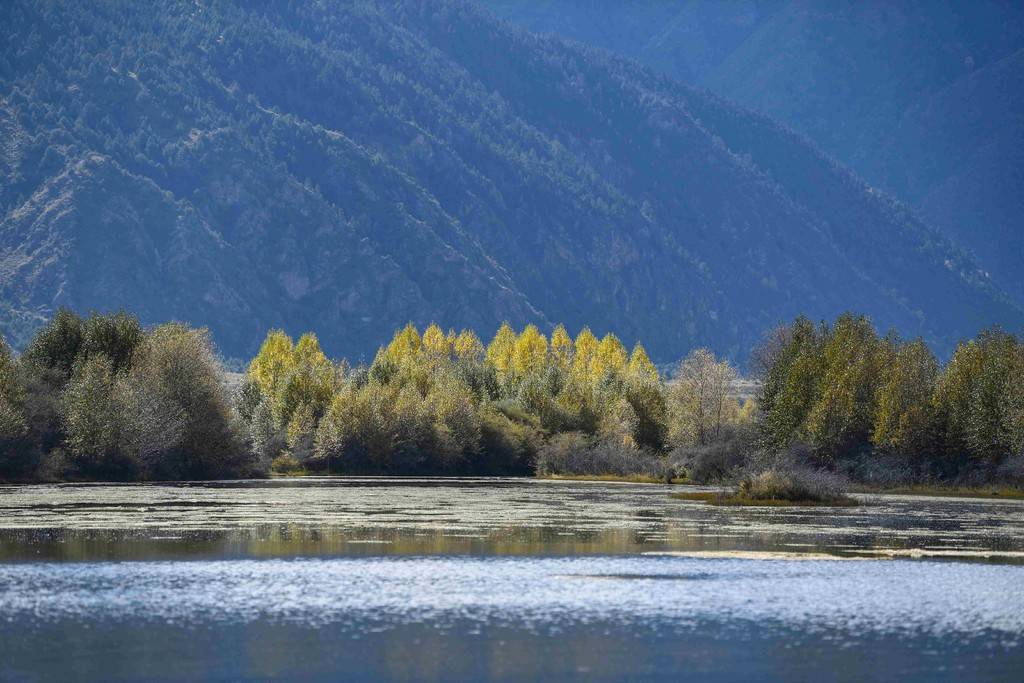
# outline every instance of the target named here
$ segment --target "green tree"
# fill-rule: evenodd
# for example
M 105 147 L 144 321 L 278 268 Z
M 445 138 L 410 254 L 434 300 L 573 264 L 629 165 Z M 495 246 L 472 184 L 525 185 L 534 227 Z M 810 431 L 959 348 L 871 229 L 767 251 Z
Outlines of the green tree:
M 78 365 L 64 391 L 61 404 L 68 451 L 78 459 L 85 462 L 86 468 L 102 467 L 108 460 L 120 454 L 122 446 L 122 427 L 124 416 L 112 362 L 105 354 L 95 353 Z
M 90 358 L 96 355 L 102 355 L 109 359 L 113 374 L 123 372 L 130 368 L 134 354 L 144 339 L 144 332 L 137 318 L 123 311 L 110 315 L 104 315 L 93 312 L 82 324 L 82 340 L 78 353 L 79 357 Z
M 216 362 L 207 329 L 192 329 L 177 323 L 160 325 L 149 333 L 122 385 L 128 411 L 128 423 L 133 450 L 151 475 L 160 477 L 201 478 L 217 477 L 229 472 L 236 473 L 248 464 L 246 451 L 233 424 L 232 410 L 224 391 L 221 369 Z
M 755 352 L 755 363 L 762 380 L 758 403 L 762 412 L 761 431 L 766 444 L 772 448 L 784 448 L 806 436 L 806 420 L 817 399 L 821 374 L 819 349 L 822 335 L 809 319 L 801 316 L 790 326 L 777 328 L 765 343 Z
M 1004 430 L 1008 438 L 1010 455 L 1024 455 L 1024 344 L 1018 343 L 1009 361 L 1009 372 L 1002 399 L 1003 411 Z
M 1021 381 L 1015 373 L 1020 346 L 1015 337 L 997 329 L 983 331 L 977 338 L 960 344 L 938 380 L 933 400 L 937 429 L 948 457 L 966 456 L 971 459 L 993 461 L 1012 451 L 1015 439 L 1013 414 L 1016 404 L 1013 396 L 1015 384 Z
M 879 337 L 867 317 L 844 314 L 838 318 L 820 346 L 820 361 L 815 400 L 807 417 L 806 434 L 819 455 L 826 458 L 836 458 L 867 447 L 870 443 L 883 356 Z
M 1000 330 L 994 329 L 982 332 L 978 337 L 977 344 L 981 353 L 976 375 L 971 384 L 968 419 L 966 430 L 966 444 L 971 455 L 976 458 L 995 462 L 1012 451 L 1013 436 L 1009 414 L 1013 404 L 1006 400 L 1009 384 L 1020 379 L 1013 376 L 1020 347 L 1015 337 Z
M 27 434 L 27 425 L 24 414 L 25 388 L 18 373 L 18 369 L 10 349 L 2 335 L 0 335 L 0 472 L 8 471 L 12 459 L 17 455 L 16 450 L 24 448 L 23 441 Z
M 895 352 L 890 354 L 883 369 L 876 401 L 877 409 L 874 419 L 872 442 L 883 451 L 906 454 L 925 454 L 932 446 L 932 421 L 931 400 L 939 372 L 938 362 L 925 343 L 920 338 L 908 343 L 898 344 Z
M 633 436 L 637 445 L 658 450 L 663 447 L 667 436 L 668 408 L 665 393 L 660 382 L 652 379 L 645 373 L 641 373 L 626 380 L 623 397 L 629 402 L 636 418 Z
M 52 370 L 64 381 L 70 378 L 82 344 L 84 335 L 83 322 L 78 315 L 66 308 L 61 308 L 47 324 L 37 332 L 22 356 L 25 362 L 33 364 L 38 368 Z

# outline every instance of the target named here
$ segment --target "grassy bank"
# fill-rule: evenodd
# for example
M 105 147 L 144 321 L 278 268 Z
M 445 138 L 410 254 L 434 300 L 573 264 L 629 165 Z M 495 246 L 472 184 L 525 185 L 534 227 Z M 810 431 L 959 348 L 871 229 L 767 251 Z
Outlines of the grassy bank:
M 828 500 L 764 498 L 754 498 L 737 493 L 700 491 L 702 492 L 690 492 L 672 493 L 671 497 L 681 500 L 702 502 L 714 505 L 727 506 L 777 507 L 851 507 L 859 504 L 856 499 L 846 496 Z
M 962 486 L 935 484 L 892 487 L 855 486 L 852 490 L 858 493 L 879 494 L 964 498 L 984 498 L 1018 500 L 1024 500 L 1024 489 L 1013 487 L 999 486 L 966 487 Z
M 676 485 L 689 483 L 687 479 L 683 478 L 672 478 L 669 482 L 662 478 L 646 475 L 619 475 L 613 474 L 591 475 L 574 475 L 552 474 L 536 475 L 536 479 L 551 480 L 578 481 L 637 483 L 664 484 L 668 483 Z

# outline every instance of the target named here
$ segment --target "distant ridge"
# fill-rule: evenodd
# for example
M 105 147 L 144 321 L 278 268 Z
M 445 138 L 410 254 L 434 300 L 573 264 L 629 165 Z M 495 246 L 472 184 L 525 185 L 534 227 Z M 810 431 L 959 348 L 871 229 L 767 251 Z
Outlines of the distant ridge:
M 193 2 L 158 7 L 129 2 L 41 3 L 15 0 L 0 8 L 0 330 L 16 344 L 61 304 L 81 310 L 127 306 L 147 321 L 175 318 L 209 326 L 226 355 L 251 354 L 267 328 L 312 329 L 337 343 L 330 354 L 371 357 L 377 341 L 407 321 L 492 330 L 500 321 L 599 325 L 630 342 L 642 336 L 655 360 L 671 360 L 702 344 L 741 360 L 766 329 L 801 312 L 824 319 L 848 308 L 869 313 L 880 327 L 923 336 L 941 351 L 993 322 L 1019 329 L 1024 315 L 968 257 L 898 203 L 877 192 L 801 138 L 765 118 L 600 51 L 520 31 L 467 3 L 414 1 L 317 4 Z
M 1024 3 L 1001 0 L 858 0 L 689 0 L 683 3 L 642 0 L 481 0 L 489 9 L 531 30 L 550 32 L 631 57 L 681 81 L 706 88 L 792 126 L 869 181 L 912 205 L 921 216 L 967 249 L 1020 306 L 1024 304 L 1024 146 Z

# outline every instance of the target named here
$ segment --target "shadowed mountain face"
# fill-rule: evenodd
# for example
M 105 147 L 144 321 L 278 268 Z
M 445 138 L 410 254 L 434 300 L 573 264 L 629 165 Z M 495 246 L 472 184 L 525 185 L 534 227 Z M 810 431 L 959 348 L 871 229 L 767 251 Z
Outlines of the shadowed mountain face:
M 979 262 L 1020 304 L 1024 303 L 1024 173 L 1024 4 L 1006 0 L 943 1 L 927 0 L 850 2 L 845 0 L 687 0 L 679 2 L 644 0 L 481 0 L 496 13 L 533 30 L 553 32 L 636 59 L 682 81 L 704 87 L 792 126 L 872 183 L 912 205 L 921 216 L 975 254 Z
M 1024 317 L 962 253 L 906 210 L 771 121 L 606 53 L 517 30 L 462 2 L 329 2 L 307 7 L 280 3 L 190 2 L 158 7 L 127 2 L 40 3 L 17 0 L 0 7 L 0 319 L 4 333 L 18 343 L 56 307 L 129 307 L 147 321 L 175 318 L 209 326 L 227 355 L 251 353 L 269 326 L 316 330 L 334 355 L 367 356 L 392 329 L 409 320 L 490 330 L 503 320 L 592 326 L 646 342 L 656 359 L 673 359 L 698 344 L 741 358 L 767 328 L 802 311 L 821 318 L 854 308 L 908 335 L 922 334 L 942 350 L 992 322 L 1019 328 Z

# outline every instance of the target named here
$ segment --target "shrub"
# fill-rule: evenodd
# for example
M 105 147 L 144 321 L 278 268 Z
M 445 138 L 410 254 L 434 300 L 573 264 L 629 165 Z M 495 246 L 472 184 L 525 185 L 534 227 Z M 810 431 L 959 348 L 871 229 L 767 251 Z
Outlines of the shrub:
M 575 475 L 598 476 L 607 475 L 623 477 L 642 477 L 656 479 L 669 479 L 673 474 L 666 459 L 644 450 L 631 447 L 619 441 L 593 438 L 578 432 L 572 432 L 554 436 L 538 453 L 536 472 L 540 475 Z
M 271 464 L 271 471 L 280 474 L 299 474 L 303 472 L 302 466 L 298 460 L 290 454 L 286 452 L 275 457 Z
M 514 418 L 491 403 L 480 412 L 480 453 L 468 467 L 469 471 L 476 474 L 493 474 L 526 475 L 531 474 L 535 471 L 537 455 L 543 441 L 543 437 L 535 420 L 523 415 L 518 419 Z
M 846 482 L 842 477 L 824 470 L 792 467 L 767 469 L 745 476 L 740 482 L 737 497 L 752 500 L 779 500 L 799 502 L 828 502 L 842 500 L 846 497 Z
M 708 444 L 704 446 L 684 447 L 675 448 L 670 455 L 670 460 L 679 469 L 685 471 L 688 479 L 696 483 L 716 483 L 733 481 L 746 464 L 748 459 L 747 445 L 744 441 L 729 439 Z

